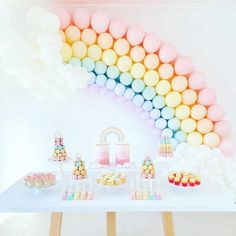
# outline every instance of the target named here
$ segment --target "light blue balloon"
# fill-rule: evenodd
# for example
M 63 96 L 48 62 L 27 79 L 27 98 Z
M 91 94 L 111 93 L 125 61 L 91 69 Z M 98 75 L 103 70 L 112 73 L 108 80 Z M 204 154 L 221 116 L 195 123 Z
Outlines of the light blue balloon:
M 132 101 L 135 106 L 139 107 L 143 105 L 144 101 L 144 99 L 142 95 L 138 94 L 136 95 L 135 95 Z
M 118 70 L 117 66 L 113 65 L 111 67 L 110 65 L 107 69 L 106 73 L 109 78 L 114 79 L 118 78 L 119 76 L 119 68 Z
M 82 62 L 82 67 L 85 67 L 89 73 L 90 72 L 93 71 L 95 67 L 95 63 L 91 58 L 87 57 L 83 59 Z
M 112 90 L 114 89 L 116 85 L 116 81 L 112 79 L 108 79 L 106 82 L 106 85 L 107 89 Z
M 76 57 L 72 57 L 69 61 L 69 65 L 70 64 L 74 66 L 81 66 L 81 60 L 80 59 Z
M 123 96 L 124 96 L 124 98 L 130 101 L 131 100 L 132 100 L 135 95 L 135 93 L 131 88 L 127 88 Z
M 182 143 L 186 141 L 186 137 L 187 137 L 186 133 L 180 130 L 178 131 L 174 134 L 174 138 L 180 143 Z
M 89 72 L 90 80 L 89 78 L 88 84 L 90 84 L 90 85 L 95 83 L 96 79 L 96 75 L 92 72 Z
M 163 128 L 162 135 L 163 136 L 167 136 L 171 138 L 173 135 L 173 131 L 171 129 L 167 128 L 165 128 L 164 130 Z
M 150 117 L 153 119 L 156 119 L 160 118 L 161 114 L 160 110 L 155 108 L 153 109 L 152 109 L 150 113 Z
M 103 62 L 100 61 L 96 62 L 95 67 L 95 69 L 94 70 L 97 75 L 101 74 L 105 74 L 107 69 L 107 67 Z
M 151 100 L 155 97 L 156 93 L 156 90 L 152 87 L 149 86 L 145 88 L 142 92 L 142 94 L 145 100 Z
M 143 109 L 148 112 L 152 110 L 153 106 L 151 101 L 145 101 L 143 105 Z
M 153 106 L 156 108 L 160 109 L 164 107 L 165 105 L 165 100 L 163 96 L 157 95 L 159 96 L 154 97 L 153 101 L 151 102 L 153 102 Z
M 174 117 L 174 113 L 175 113 L 173 108 L 166 106 L 161 110 L 161 115 L 164 119 L 168 120 Z
M 130 73 L 129 72 L 125 72 L 121 74 L 120 77 L 120 81 L 123 85 L 128 86 L 132 83 L 133 79 Z
M 175 150 L 178 145 L 178 141 L 174 138 L 171 138 L 171 143 L 174 149 Z
M 165 129 L 167 125 L 167 121 L 165 119 L 161 118 L 160 118 L 156 120 L 155 124 L 156 128 L 161 129 Z
M 119 83 L 115 86 L 114 91 L 115 94 L 120 96 L 124 94 L 125 90 L 125 86 L 123 84 Z
M 174 131 L 178 130 L 180 126 L 180 120 L 176 118 L 171 118 L 173 119 L 168 120 L 168 127 Z
M 142 92 L 145 87 L 144 81 L 141 79 L 135 79 L 132 83 L 132 85 L 131 86 L 134 91 L 134 92 L 138 93 Z
M 96 78 L 96 84 L 100 86 L 101 87 L 105 86 L 107 79 L 108 78 L 104 75 L 98 75 Z

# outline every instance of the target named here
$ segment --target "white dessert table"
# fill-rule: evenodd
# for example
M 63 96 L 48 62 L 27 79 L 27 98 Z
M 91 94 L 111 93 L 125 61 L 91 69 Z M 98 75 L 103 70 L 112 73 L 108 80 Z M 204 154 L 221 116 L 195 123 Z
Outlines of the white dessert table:
M 115 193 L 106 193 L 97 187 L 94 189 L 95 193 L 95 200 L 67 201 L 62 201 L 62 187 L 60 182 L 55 186 L 43 190 L 35 194 L 32 190 L 23 187 L 23 178 L 14 184 L 5 191 L 0 194 L 0 212 L 51 212 L 51 221 L 50 236 L 60 236 L 63 212 L 107 212 L 107 236 L 116 236 L 116 212 L 161 212 L 163 221 L 164 232 L 165 236 L 174 236 L 174 229 L 172 216 L 172 212 L 236 212 L 236 205 L 233 200 L 228 198 L 221 193 L 207 187 L 202 186 L 201 191 L 195 190 L 192 192 L 180 193 L 170 186 L 167 185 L 162 187 L 163 200 L 157 201 L 129 200 L 128 189 L 122 189 Z

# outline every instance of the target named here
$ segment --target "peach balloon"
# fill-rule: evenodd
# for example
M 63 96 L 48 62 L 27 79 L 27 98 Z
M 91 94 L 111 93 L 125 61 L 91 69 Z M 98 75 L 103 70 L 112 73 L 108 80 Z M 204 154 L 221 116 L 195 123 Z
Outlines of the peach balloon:
M 193 64 L 191 58 L 187 56 L 181 56 L 177 58 L 174 64 L 175 73 L 178 75 L 186 75 L 192 72 L 193 68 Z
M 117 40 L 116 41 L 114 44 L 114 49 L 119 56 L 123 56 L 127 54 L 128 54 L 129 50 L 130 50 L 130 46 L 128 41 L 126 39 L 122 38 Z
M 161 61 L 161 62 L 165 63 L 169 63 L 173 61 L 174 61 L 177 56 L 177 50 L 175 46 L 170 44 L 165 44 L 161 46 L 159 52 L 159 57 Z
M 205 87 L 207 88 L 204 88 L 199 92 L 198 97 L 198 103 L 203 104 L 201 105 L 205 105 L 207 106 L 212 104 L 216 101 L 216 97 L 217 97 L 216 93 L 214 89 L 209 87 Z
M 210 133 L 205 134 L 203 139 L 203 143 L 206 145 L 210 147 L 215 148 L 219 146 L 220 140 L 219 136 L 215 133 L 214 132 L 210 132 Z
M 159 63 L 159 57 L 155 54 L 149 54 L 145 57 L 144 62 L 144 64 L 147 69 L 156 69 L 158 67 Z
M 160 66 L 158 70 L 159 74 L 162 79 L 169 79 L 173 76 L 174 70 L 172 65 L 170 64 L 164 64 L 160 65 Z
M 65 31 L 66 41 L 71 44 L 76 41 L 80 39 L 80 30 L 75 26 L 71 25 L 67 27 Z
M 109 26 L 109 30 L 110 34 L 114 37 L 113 38 L 117 39 L 121 38 L 125 35 L 127 30 L 127 26 L 125 22 L 123 20 L 119 19 L 115 19 L 111 21 Z
M 85 29 L 82 31 L 81 38 L 82 41 L 85 42 L 86 45 L 91 45 L 95 43 L 97 38 L 96 32 L 93 29 L 89 28 L 87 29 Z
M 194 72 L 190 75 L 188 80 L 189 84 L 189 88 L 196 90 L 200 90 L 201 89 L 205 86 L 206 82 L 206 77 L 204 73 L 197 71 L 195 72 Z
M 197 93 L 195 91 L 191 89 L 189 89 L 185 90 L 182 94 L 182 100 L 183 104 L 187 105 L 191 105 L 194 104 L 197 100 Z
M 191 111 L 191 117 L 196 120 L 200 120 L 204 118 L 206 116 L 207 112 L 207 111 L 206 107 L 200 104 L 195 104 L 197 105 L 192 106 Z
M 161 41 L 159 37 L 155 34 L 149 33 L 150 34 L 146 34 L 143 42 L 143 46 L 147 53 L 155 53 L 159 48 L 161 44 Z
M 142 27 L 138 26 L 139 25 L 135 25 L 130 27 L 129 27 L 126 35 L 127 39 L 132 46 L 135 46 L 141 44 L 144 38 L 145 34 L 145 32 Z
M 230 126 L 228 122 L 224 120 L 223 120 L 216 122 L 214 125 L 214 132 L 218 134 L 219 136 L 224 137 L 228 136 L 230 132 Z
M 213 121 L 218 121 L 222 119 L 224 117 L 225 113 L 224 109 L 221 105 L 215 104 L 210 106 L 209 105 L 207 112 L 207 117 Z
M 139 46 L 136 46 L 132 48 L 130 52 L 130 56 L 134 62 L 139 62 L 143 61 L 143 60 L 145 57 L 145 49 L 144 51 L 143 47 Z
M 211 120 L 210 122 L 210 120 L 205 118 L 206 119 L 202 119 L 197 122 L 197 129 L 200 133 L 205 134 L 211 132 L 213 128 L 213 124 Z
M 187 142 L 192 145 L 197 146 L 201 145 L 202 143 L 202 135 L 200 133 L 196 132 L 191 132 L 193 133 L 189 133 L 187 136 Z
M 74 24 L 80 29 L 84 29 L 89 27 L 90 25 L 90 19 L 91 17 L 89 11 L 83 8 L 78 8 L 74 10 L 72 16 Z
M 113 45 L 113 39 L 110 34 L 105 32 L 105 33 L 100 34 L 97 39 L 97 42 L 100 47 L 105 50 L 106 49 L 110 49 Z
M 98 33 L 100 34 L 101 33 L 106 32 L 109 26 L 109 21 L 110 23 L 108 16 L 105 14 L 101 12 L 97 12 L 93 14 L 91 18 L 91 25 L 94 30 Z
M 222 140 L 219 146 L 220 149 L 225 156 L 232 156 L 234 154 L 236 147 L 235 143 L 233 143 L 233 141 L 228 139 L 226 140 Z
M 188 84 L 187 78 L 184 76 L 175 76 L 172 80 L 171 85 L 173 90 L 177 91 L 178 92 L 182 92 L 187 88 Z
M 59 19 L 60 23 L 60 29 L 64 29 L 63 30 L 70 24 L 71 18 L 70 20 L 70 15 L 68 11 L 64 9 L 60 8 L 59 8 L 55 10 L 55 12 Z

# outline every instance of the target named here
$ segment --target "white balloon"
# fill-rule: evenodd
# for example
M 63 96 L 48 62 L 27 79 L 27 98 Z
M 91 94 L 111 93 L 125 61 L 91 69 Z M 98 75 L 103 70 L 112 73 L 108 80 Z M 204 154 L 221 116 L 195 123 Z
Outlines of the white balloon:
M 35 7 L 30 8 L 27 14 L 27 20 L 30 26 L 34 27 L 35 28 L 39 28 L 40 26 L 40 19 L 46 12 L 43 8 L 35 6 Z
M 47 32 L 58 32 L 58 31 L 60 27 L 60 23 L 59 19 L 56 14 L 55 14 L 51 12 L 48 12 L 44 14 L 40 19 L 40 24 L 42 29 Z

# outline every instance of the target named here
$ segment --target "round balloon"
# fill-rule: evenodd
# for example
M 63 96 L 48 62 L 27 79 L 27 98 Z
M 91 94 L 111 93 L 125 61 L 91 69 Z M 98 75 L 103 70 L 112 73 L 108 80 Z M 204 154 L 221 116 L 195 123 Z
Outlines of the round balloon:
M 203 139 L 201 134 L 197 132 L 191 132 L 193 133 L 189 133 L 187 136 L 187 142 L 192 145 L 198 146 L 202 144 L 202 141 Z
M 184 132 L 189 133 L 193 132 L 193 130 L 194 132 L 196 128 L 196 124 L 195 120 L 192 119 L 192 118 L 188 118 L 181 121 L 181 128 Z
M 206 145 L 210 147 L 215 148 L 219 146 L 220 140 L 219 136 L 215 133 L 214 132 L 210 132 L 210 133 L 205 134 L 203 139 L 203 143 Z
M 173 91 L 169 93 L 168 93 L 166 97 L 166 104 L 171 107 L 177 107 L 181 102 L 181 95 L 177 92 Z

